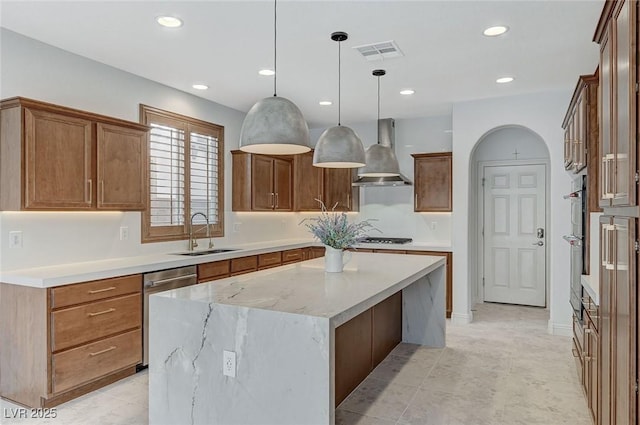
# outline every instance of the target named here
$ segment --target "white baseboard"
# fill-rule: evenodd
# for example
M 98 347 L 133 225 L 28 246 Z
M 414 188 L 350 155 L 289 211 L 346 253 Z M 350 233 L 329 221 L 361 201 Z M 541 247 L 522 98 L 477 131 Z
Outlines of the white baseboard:
M 457 313 L 453 312 L 451 318 L 451 323 L 455 325 L 462 325 L 471 323 L 473 319 L 473 315 L 472 312 L 467 313 L 469 314 Z
M 550 321 L 548 323 L 548 334 L 555 335 L 571 337 L 572 335 L 572 324 L 561 324 Z

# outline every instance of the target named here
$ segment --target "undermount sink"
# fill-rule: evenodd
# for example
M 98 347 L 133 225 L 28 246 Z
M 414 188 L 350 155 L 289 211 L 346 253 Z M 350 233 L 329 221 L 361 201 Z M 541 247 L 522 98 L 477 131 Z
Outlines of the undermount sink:
M 175 255 L 194 256 L 196 256 L 214 254 L 220 253 L 224 253 L 233 251 L 237 251 L 237 249 L 208 249 L 210 250 L 196 251 L 186 252 L 173 254 Z

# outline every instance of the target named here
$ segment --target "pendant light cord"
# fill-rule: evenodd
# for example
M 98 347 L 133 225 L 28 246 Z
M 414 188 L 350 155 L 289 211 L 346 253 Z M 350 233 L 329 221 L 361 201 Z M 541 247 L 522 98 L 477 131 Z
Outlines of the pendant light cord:
M 339 63 L 338 72 L 338 90 L 339 88 L 338 95 L 338 126 L 342 125 L 341 124 L 341 70 L 341 41 L 339 41 L 338 44 L 339 47 L 338 52 L 338 65 Z
M 378 122 L 380 119 L 380 76 L 378 76 L 377 79 L 377 96 L 378 100 L 377 105 L 377 116 Z
M 274 0 L 274 95 L 272 96 L 277 97 L 277 0 Z

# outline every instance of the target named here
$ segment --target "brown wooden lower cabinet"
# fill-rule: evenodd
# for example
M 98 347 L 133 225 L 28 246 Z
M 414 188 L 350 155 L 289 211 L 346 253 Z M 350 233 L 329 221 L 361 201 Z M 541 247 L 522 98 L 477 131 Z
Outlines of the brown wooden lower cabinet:
M 282 253 L 280 250 L 275 252 L 260 254 L 258 257 L 258 270 L 260 270 L 275 267 L 281 265 L 282 261 Z
M 258 257 L 254 255 L 254 256 L 235 258 L 231 259 L 230 274 L 232 276 L 239 275 L 255 271 L 257 271 L 258 267 Z
M 230 272 L 230 268 L 231 260 L 221 260 L 218 261 L 200 264 L 197 266 L 198 282 L 199 283 L 220 279 L 224 278 L 229 277 Z
M 36 288 L 0 283 L 0 345 L 2 352 L 0 359 L 0 396 L 31 408 L 51 407 L 82 395 L 135 373 L 136 367 L 142 360 L 142 339 L 141 335 L 142 315 L 142 275 L 132 275 L 51 288 Z
M 338 406 L 366 377 L 372 371 L 372 308 L 364 312 L 335 329 L 335 405 Z
M 402 292 L 400 291 L 335 329 L 335 406 L 337 407 L 402 340 Z

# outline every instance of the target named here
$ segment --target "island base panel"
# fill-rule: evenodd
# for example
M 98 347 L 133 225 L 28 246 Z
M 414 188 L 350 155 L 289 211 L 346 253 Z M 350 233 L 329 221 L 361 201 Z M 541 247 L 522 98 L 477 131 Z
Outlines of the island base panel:
M 446 326 L 445 311 L 445 267 L 440 267 L 403 289 L 403 321 L 402 342 L 423 345 L 428 347 L 439 348 L 445 347 L 445 330 Z

